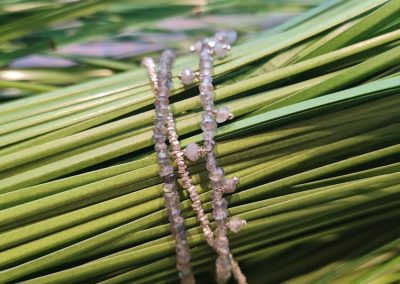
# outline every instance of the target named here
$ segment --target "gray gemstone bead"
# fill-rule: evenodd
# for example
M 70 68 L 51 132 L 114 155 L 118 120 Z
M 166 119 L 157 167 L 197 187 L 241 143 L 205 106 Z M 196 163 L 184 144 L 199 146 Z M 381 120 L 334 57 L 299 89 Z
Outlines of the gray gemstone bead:
M 230 218 L 227 224 L 227 225 L 232 232 L 237 233 L 246 225 L 246 221 L 239 218 L 240 217 L 234 216 Z
M 195 143 L 191 142 L 193 143 L 188 143 L 185 149 L 186 149 L 185 152 L 186 157 L 191 161 L 195 161 L 199 159 L 199 146 Z
M 218 42 L 215 47 L 214 50 L 215 50 L 215 54 L 221 59 L 225 57 L 227 52 L 227 50 L 224 44 L 219 42 Z
M 223 185 L 224 191 L 224 193 L 230 193 L 234 192 L 236 188 L 239 181 L 240 180 L 236 177 L 232 177 L 234 178 L 228 178 L 224 179 Z
M 161 177 L 166 176 L 173 173 L 173 167 L 171 165 L 167 165 L 167 166 L 160 168 L 160 170 L 159 174 Z
M 183 69 L 180 75 L 181 76 L 181 80 L 184 85 L 189 85 L 193 83 L 194 77 L 194 75 L 193 70 L 187 67 Z
M 227 107 L 223 106 L 224 107 L 220 107 L 215 113 L 215 118 L 218 123 L 222 123 L 229 119 L 230 114 L 229 109 Z

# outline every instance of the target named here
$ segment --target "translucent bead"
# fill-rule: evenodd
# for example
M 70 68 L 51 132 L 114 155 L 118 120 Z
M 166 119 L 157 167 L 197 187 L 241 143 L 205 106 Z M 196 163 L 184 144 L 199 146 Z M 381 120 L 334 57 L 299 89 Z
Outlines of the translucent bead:
M 212 114 L 214 110 L 214 104 L 213 100 L 214 96 L 214 93 L 212 93 L 208 94 L 208 95 L 210 99 L 204 103 L 204 111 Z
M 218 42 L 215 47 L 214 49 L 215 51 L 216 56 L 221 59 L 225 57 L 227 52 L 227 50 L 224 44 L 219 42 Z
M 232 177 L 234 178 L 228 178 L 224 179 L 223 183 L 224 193 L 230 193 L 234 192 L 239 181 L 240 180 L 236 177 Z
M 243 220 L 236 216 L 234 216 L 230 218 L 227 224 L 228 227 L 232 232 L 237 233 L 248 223 L 244 220 Z
M 187 67 L 183 69 L 180 75 L 181 76 L 181 80 L 184 85 L 189 85 L 193 83 L 194 77 L 194 75 L 193 70 Z
M 195 44 L 190 47 L 190 51 L 193 52 L 195 52 L 200 53 L 200 52 L 202 48 L 202 43 L 201 41 L 197 41 Z
M 181 239 L 182 240 L 186 239 L 186 231 L 183 230 L 181 231 L 177 234 L 177 238 Z
M 202 69 L 205 70 L 203 69 L 207 69 L 211 70 L 212 73 L 213 68 L 213 64 L 211 60 L 207 60 L 203 62 L 202 63 Z
M 204 149 L 209 152 L 213 151 L 215 147 L 215 141 L 211 140 L 210 142 L 210 140 L 206 140 L 204 143 Z
M 163 142 L 165 141 L 166 137 L 164 134 L 153 134 L 152 138 L 154 142 L 154 143 Z
M 210 131 L 204 131 L 202 134 L 204 140 L 209 141 L 213 140 L 214 136 L 214 133 Z
M 170 201 L 171 206 L 169 207 L 171 208 L 170 211 L 170 215 L 173 216 L 177 216 L 179 215 L 181 211 L 179 209 L 175 208 L 172 208 L 176 206 L 177 202 L 172 200 L 173 201 Z
M 215 120 L 212 116 L 208 115 L 204 115 L 203 118 L 201 125 L 202 132 L 203 131 L 213 131 L 217 128 L 217 124 Z
M 237 32 L 233 30 L 229 31 L 226 32 L 227 40 L 229 44 L 233 44 L 236 41 L 237 37 Z
M 206 93 L 200 93 L 200 100 L 203 105 L 207 103 L 207 102 L 211 100 L 210 97 L 210 95 Z
M 201 74 L 200 77 L 201 83 L 206 84 L 212 84 L 213 80 L 211 75 L 209 75 Z
M 228 205 L 228 203 L 225 198 L 221 198 L 220 200 L 214 202 L 214 208 L 219 209 L 217 208 L 226 209 Z
M 227 107 L 223 106 L 224 107 L 220 107 L 215 113 L 215 118 L 218 123 L 222 123 L 229 119 L 230 115 L 229 109 Z
M 207 49 L 203 49 L 200 53 L 200 61 L 203 62 L 210 61 L 211 63 L 212 58 Z
M 185 154 L 187 158 L 191 161 L 195 161 L 199 159 L 199 146 L 195 143 L 191 142 L 193 143 L 188 143 L 185 149 Z
M 159 175 L 162 176 L 160 177 L 166 176 L 173 173 L 173 167 L 170 165 L 166 165 L 168 166 L 165 166 L 161 168 L 160 169 Z
M 215 37 L 218 40 L 216 41 L 222 42 L 227 41 L 227 38 L 228 36 L 226 31 L 223 30 L 221 31 L 216 32 Z
M 165 150 L 167 149 L 167 145 L 164 143 L 155 143 L 155 146 L 154 147 L 156 151 Z
M 226 210 L 223 210 L 222 208 L 218 208 L 213 211 L 213 215 L 215 220 L 221 220 L 226 219 L 227 215 L 227 214 Z
M 201 72 L 201 75 L 204 76 L 212 76 L 213 71 L 211 70 L 213 69 L 208 68 L 204 68 L 204 65 L 203 68 Z
M 164 183 L 167 184 L 173 184 L 175 182 L 175 178 L 174 174 L 171 174 L 166 176 L 162 179 L 164 179 Z
M 201 92 L 206 94 L 212 92 L 214 88 L 213 87 L 212 83 L 208 82 L 209 83 L 204 82 L 201 82 L 199 86 L 199 89 Z
M 179 216 L 181 215 L 176 215 L 172 217 L 172 219 L 173 223 L 177 225 L 178 226 L 182 227 L 184 219 L 183 221 L 183 217 Z
M 223 178 L 224 174 L 224 172 L 222 168 L 218 167 L 217 167 L 211 171 L 209 175 L 210 180 L 215 181 L 221 180 Z
M 206 169 L 211 172 L 216 170 L 217 167 L 216 164 L 215 158 L 211 158 L 207 157 L 209 158 L 205 157 L 207 158 Z
M 174 191 L 173 193 L 174 187 L 175 187 L 173 183 L 167 183 L 164 179 L 163 191 L 164 189 L 164 198 L 172 198 L 172 196 L 175 196 Z
M 164 126 L 164 121 L 162 117 L 156 116 L 153 120 L 154 126 L 158 128 L 160 128 Z

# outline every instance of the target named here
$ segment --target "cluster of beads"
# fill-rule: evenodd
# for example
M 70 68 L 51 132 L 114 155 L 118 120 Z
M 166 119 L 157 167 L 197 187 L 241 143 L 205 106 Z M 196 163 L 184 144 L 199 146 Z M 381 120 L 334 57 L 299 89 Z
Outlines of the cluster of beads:
M 155 105 L 155 112 L 153 136 L 159 169 L 159 174 L 163 179 L 164 201 L 170 223 L 170 228 L 176 243 L 176 256 L 177 268 L 180 273 L 181 283 L 190 284 L 195 282 L 191 267 L 189 247 L 186 238 L 186 232 L 184 226 L 183 219 L 180 213 L 179 206 L 180 202 L 178 193 L 175 184 L 175 177 L 173 173 L 173 168 L 170 163 L 168 149 L 166 142 L 166 119 L 170 112 L 168 98 L 171 85 L 171 66 L 174 59 L 173 52 L 166 50 L 161 56 L 159 66 L 158 76 L 157 77 L 154 61 L 150 58 L 144 58 L 143 63 L 147 68 L 150 79 L 154 90 L 156 94 Z
M 164 51 L 160 58 L 158 74 L 154 62 L 151 58 L 145 58 L 142 63 L 147 69 L 152 86 L 156 96 L 153 140 L 155 144 L 160 174 L 164 182 L 164 198 L 169 220 L 171 224 L 171 230 L 176 242 L 177 267 L 181 277 L 181 283 L 194 283 L 194 278 L 191 270 L 189 248 L 186 238 L 186 234 L 179 208 L 179 196 L 175 186 L 175 177 L 169 159 L 166 141 L 167 135 L 171 150 L 170 155 L 175 161 L 182 184 L 187 191 L 192 203 L 192 208 L 195 212 L 206 241 L 218 254 L 216 265 L 217 283 L 226 283 L 232 274 L 239 283 L 246 283 L 246 279 L 229 250 L 229 242 L 226 234 L 228 228 L 233 232 L 237 233 L 247 223 L 236 216 L 227 220 L 227 202 L 222 194 L 234 192 L 238 181 L 238 177 L 224 178 L 223 169 L 217 166 L 214 150 L 215 145 L 214 132 L 218 124 L 234 117 L 225 106 L 214 110 L 212 77 L 213 61 L 213 55 L 223 58 L 236 38 L 236 32 L 217 32 L 213 38 L 208 38 L 194 45 L 190 50 L 200 52 L 200 73 L 195 73 L 189 68 L 185 68 L 179 76 L 183 84 L 190 85 L 197 77 L 200 81 L 200 97 L 203 108 L 201 128 L 203 132 L 204 146 L 200 147 L 194 143 L 189 143 L 184 151 L 181 151 L 172 113 L 169 106 L 169 93 L 171 86 L 171 66 L 175 58 L 174 54 L 169 50 Z M 212 191 L 213 216 L 217 226 L 215 233 L 211 230 L 207 216 L 204 212 L 199 196 L 193 184 L 187 167 L 184 160 L 185 155 L 189 160 L 195 161 L 201 157 L 205 158 Z

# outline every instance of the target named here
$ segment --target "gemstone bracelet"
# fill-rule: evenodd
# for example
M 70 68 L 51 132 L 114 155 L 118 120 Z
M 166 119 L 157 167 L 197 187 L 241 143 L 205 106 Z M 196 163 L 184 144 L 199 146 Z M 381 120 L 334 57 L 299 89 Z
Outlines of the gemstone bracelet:
M 200 96 L 203 107 L 201 129 L 203 130 L 204 146 L 200 147 L 194 143 L 189 143 L 183 152 L 181 151 L 172 113 L 170 110 L 168 98 L 171 85 L 171 66 L 175 55 L 169 50 L 164 51 L 160 58 L 159 70 L 157 76 L 155 62 L 150 58 L 143 59 L 143 64 L 147 69 L 151 84 L 156 95 L 155 105 L 156 111 L 156 116 L 154 120 L 154 133 L 153 137 L 157 154 L 160 171 L 160 175 L 164 177 L 164 199 L 171 225 L 171 229 L 176 241 L 177 267 L 180 273 L 182 283 L 195 283 L 191 272 L 189 252 L 182 221 L 178 207 L 179 203 L 179 197 L 176 191 L 172 165 L 165 163 L 165 153 L 168 149 L 164 139 L 166 133 L 172 149 L 170 155 L 175 161 L 183 186 L 187 191 L 191 200 L 193 209 L 199 222 L 206 241 L 218 254 L 216 265 L 217 283 L 226 283 L 232 272 L 238 283 L 246 283 L 246 279 L 229 250 L 229 242 L 226 235 L 227 228 L 236 233 L 247 223 L 236 216 L 227 221 L 227 201 L 223 197 L 223 193 L 230 193 L 234 191 L 238 181 L 237 177 L 229 179 L 223 177 L 223 170 L 217 166 L 214 151 L 215 142 L 213 138 L 213 133 L 216 129 L 216 122 L 221 123 L 234 117 L 225 106 L 215 111 L 213 101 L 213 87 L 212 83 L 213 53 L 221 58 L 226 55 L 226 51 L 230 49 L 230 45 L 236 38 L 236 32 L 219 32 L 213 37 L 196 44 L 191 50 L 200 52 L 200 74 L 194 74 L 191 69 L 185 68 L 179 76 L 185 85 L 191 84 L 197 76 L 200 80 Z M 213 214 L 217 227 L 214 234 L 210 227 L 208 218 L 205 214 L 198 194 L 192 182 L 188 169 L 184 160 L 184 154 L 189 160 L 194 161 L 203 156 L 207 162 L 206 167 L 209 173 L 210 185 L 213 190 Z M 180 236 L 176 236 L 177 232 Z

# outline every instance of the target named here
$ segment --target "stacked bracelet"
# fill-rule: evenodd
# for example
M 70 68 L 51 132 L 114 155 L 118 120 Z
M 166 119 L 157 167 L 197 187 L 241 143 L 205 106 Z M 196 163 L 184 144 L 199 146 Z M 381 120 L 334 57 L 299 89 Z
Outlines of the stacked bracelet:
M 170 154 L 177 166 L 182 185 L 187 191 L 192 203 L 192 208 L 195 212 L 206 241 L 218 254 L 216 265 L 217 283 L 226 283 L 232 274 L 239 283 L 246 283 L 246 279 L 229 250 L 229 242 L 227 236 L 227 228 L 236 233 L 247 223 L 236 216 L 227 220 L 227 202 L 222 194 L 233 192 L 238 182 L 238 177 L 224 178 L 223 169 L 217 166 L 214 150 L 215 144 L 214 135 L 217 125 L 233 117 L 226 106 L 214 110 L 212 76 L 214 54 L 221 58 L 226 55 L 226 51 L 230 49 L 230 45 L 236 38 L 236 33 L 228 32 L 219 32 L 212 38 L 208 38 L 201 42 L 201 46 L 197 43 L 194 49 L 200 53 L 200 73 L 194 73 L 190 68 L 185 68 L 179 76 L 184 84 L 191 84 L 197 76 L 200 81 L 200 97 L 203 108 L 201 127 L 203 132 L 204 146 L 200 147 L 194 143 L 189 143 L 183 152 L 180 148 L 179 142 L 172 113 L 169 106 L 169 93 L 171 85 L 171 66 L 175 58 L 173 53 L 169 50 L 164 51 L 161 56 L 157 75 L 154 61 L 150 58 L 144 58 L 143 63 L 147 69 L 151 84 L 156 96 L 155 104 L 156 114 L 154 121 L 154 133 L 153 138 L 155 145 L 160 172 L 164 182 L 164 198 L 169 220 L 171 224 L 171 230 L 176 242 L 177 266 L 181 276 L 181 283 L 194 283 L 194 278 L 191 270 L 189 250 L 182 218 L 179 209 L 179 196 L 176 189 L 173 168 L 169 161 L 166 134 L 171 148 Z M 210 228 L 208 218 L 205 214 L 198 194 L 194 186 L 184 159 L 184 155 L 192 162 L 204 156 L 212 190 L 212 200 L 213 214 L 216 224 L 215 234 Z

